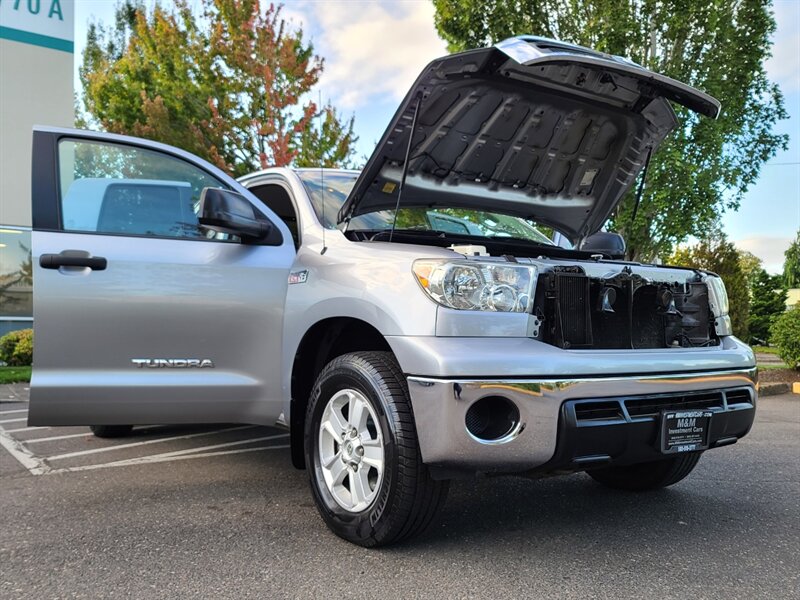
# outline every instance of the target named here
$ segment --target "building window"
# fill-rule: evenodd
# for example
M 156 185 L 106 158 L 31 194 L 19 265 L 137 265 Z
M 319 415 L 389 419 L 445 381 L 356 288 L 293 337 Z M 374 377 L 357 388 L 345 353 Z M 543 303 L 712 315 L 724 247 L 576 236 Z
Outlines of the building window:
M 8 226 L 0 225 L 0 320 L 28 319 L 32 317 L 32 288 L 31 234 L 29 230 Z

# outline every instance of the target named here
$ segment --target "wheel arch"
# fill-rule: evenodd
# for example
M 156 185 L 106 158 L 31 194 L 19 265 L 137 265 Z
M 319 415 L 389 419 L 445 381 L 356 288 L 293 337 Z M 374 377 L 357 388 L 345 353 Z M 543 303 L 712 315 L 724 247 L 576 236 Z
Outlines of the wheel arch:
M 290 381 L 290 401 L 289 418 L 292 464 L 299 469 L 305 469 L 303 432 L 307 403 L 317 377 L 327 363 L 337 357 L 351 352 L 369 350 L 393 352 L 383 334 L 372 325 L 358 318 L 339 316 L 325 318 L 312 325 L 303 336 L 294 355 Z

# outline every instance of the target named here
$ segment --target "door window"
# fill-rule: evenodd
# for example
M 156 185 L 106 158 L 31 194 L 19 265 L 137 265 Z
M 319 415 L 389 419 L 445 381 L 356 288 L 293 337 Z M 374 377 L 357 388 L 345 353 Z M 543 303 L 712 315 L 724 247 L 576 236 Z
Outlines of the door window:
M 63 229 L 69 231 L 141 236 L 227 240 L 238 239 L 233 236 L 214 232 L 200 225 L 198 219 L 201 191 L 207 187 L 229 189 L 229 187 L 199 168 L 185 161 L 159 152 L 126 145 L 89 141 L 62 140 L 59 144 L 59 165 L 61 213 Z

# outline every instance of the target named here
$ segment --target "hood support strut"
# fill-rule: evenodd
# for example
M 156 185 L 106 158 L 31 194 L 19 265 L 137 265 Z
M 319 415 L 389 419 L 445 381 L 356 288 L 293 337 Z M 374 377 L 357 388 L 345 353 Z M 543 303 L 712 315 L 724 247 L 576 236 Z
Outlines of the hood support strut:
M 631 228 L 634 225 L 637 215 L 644 187 L 652 152 L 652 147 L 648 151 L 643 168 L 641 172 L 639 184 L 636 195 L 630 224 Z
M 391 242 L 396 225 L 403 190 L 409 166 L 409 161 L 413 138 L 416 127 L 419 110 L 422 100 L 422 96 L 418 95 L 412 119 L 411 130 L 410 129 L 408 140 L 398 192 L 394 215 L 391 229 L 389 235 L 388 241 Z

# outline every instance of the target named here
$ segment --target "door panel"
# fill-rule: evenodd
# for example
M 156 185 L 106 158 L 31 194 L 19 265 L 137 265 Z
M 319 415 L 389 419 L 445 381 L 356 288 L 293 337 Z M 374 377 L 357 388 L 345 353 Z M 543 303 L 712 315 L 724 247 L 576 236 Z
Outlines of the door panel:
M 202 186 L 225 187 L 244 194 L 257 208 L 260 203 L 229 177 L 200 160 L 160 144 L 116 136 L 59 130 L 38 130 L 34 139 L 34 206 L 33 241 L 35 350 L 29 419 L 32 425 L 240 422 L 273 423 L 282 409 L 281 376 L 281 340 L 287 277 L 295 253 L 290 234 L 269 210 L 260 209 L 284 235 L 280 246 L 246 245 L 229 236 L 215 236 L 198 225 L 193 213 Z M 70 143 L 101 142 L 124 146 L 125 171 L 112 164 L 71 163 L 78 153 L 63 151 L 65 138 Z M 144 167 L 131 168 L 141 149 L 147 155 Z M 39 160 L 37 150 L 52 153 L 53 161 Z M 176 159 L 185 172 L 165 166 Z

